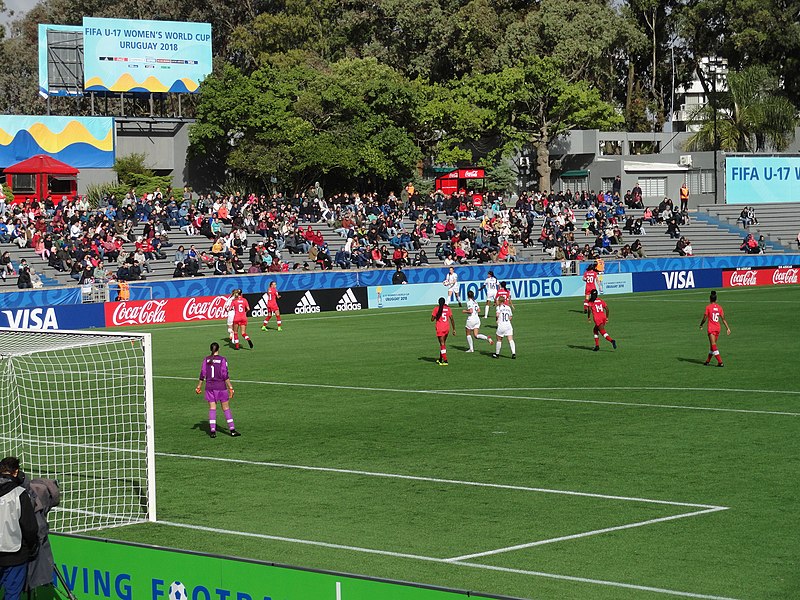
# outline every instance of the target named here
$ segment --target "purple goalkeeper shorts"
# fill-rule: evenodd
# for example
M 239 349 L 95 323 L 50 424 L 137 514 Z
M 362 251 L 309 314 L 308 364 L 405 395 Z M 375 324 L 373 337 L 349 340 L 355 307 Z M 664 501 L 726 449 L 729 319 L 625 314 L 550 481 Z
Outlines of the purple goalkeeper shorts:
M 221 390 L 217 390 L 213 389 L 211 390 L 205 389 L 205 395 L 207 402 L 218 402 L 216 403 L 226 402 L 229 400 L 228 391 L 225 389 Z

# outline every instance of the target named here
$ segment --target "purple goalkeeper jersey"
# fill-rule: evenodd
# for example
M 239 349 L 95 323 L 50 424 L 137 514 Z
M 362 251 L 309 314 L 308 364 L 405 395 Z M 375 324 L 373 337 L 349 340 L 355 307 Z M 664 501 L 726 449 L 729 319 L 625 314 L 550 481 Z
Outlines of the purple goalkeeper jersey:
M 226 382 L 229 378 L 226 358 L 218 355 L 210 355 L 203 360 L 199 379 L 206 381 L 206 390 L 222 390 L 226 389 Z

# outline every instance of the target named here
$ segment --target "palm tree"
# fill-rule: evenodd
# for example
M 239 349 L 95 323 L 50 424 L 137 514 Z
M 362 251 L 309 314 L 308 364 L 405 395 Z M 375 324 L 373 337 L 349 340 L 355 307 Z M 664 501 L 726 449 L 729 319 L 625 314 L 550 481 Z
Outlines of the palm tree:
M 768 148 L 777 151 L 784 151 L 793 140 L 797 117 L 796 108 L 781 94 L 778 80 L 764 66 L 752 66 L 737 72 L 728 72 L 728 91 L 718 93 L 716 101 L 716 135 L 719 149 L 728 152 L 754 152 Z M 699 124 L 700 128 L 686 143 L 687 151 L 714 150 L 714 107 L 709 103 L 698 109 L 692 120 L 694 124 Z

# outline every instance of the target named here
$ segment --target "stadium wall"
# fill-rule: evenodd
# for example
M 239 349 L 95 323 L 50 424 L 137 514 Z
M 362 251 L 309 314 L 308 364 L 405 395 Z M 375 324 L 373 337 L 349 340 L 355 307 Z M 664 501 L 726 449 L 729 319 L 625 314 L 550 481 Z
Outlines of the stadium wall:
M 432 305 L 447 292 L 441 284 L 447 270 L 439 268 L 407 270 L 409 285 L 391 286 L 391 270 L 359 272 L 311 272 L 257 276 L 204 278 L 131 285 L 131 301 L 100 304 L 80 304 L 80 288 L 0 293 L 0 326 L 24 329 L 88 328 L 155 324 L 224 318 L 223 303 L 232 288 L 240 287 L 251 305 L 251 317 L 266 315 L 266 291 L 269 281 L 277 280 L 282 297 L 278 304 L 283 315 L 410 306 Z M 603 280 L 603 294 L 747 286 L 797 284 L 800 270 L 800 255 L 753 256 L 746 264 L 732 256 L 717 260 L 708 259 L 648 260 L 607 263 Z M 549 263 L 546 269 L 537 269 L 537 265 L 491 265 L 500 280 L 506 280 L 514 299 L 533 299 L 578 296 L 584 294 L 581 276 L 560 276 L 561 263 Z M 477 300 L 484 301 L 486 292 L 478 290 L 489 266 L 458 267 L 460 296 L 464 299 L 469 290 L 475 291 Z M 646 270 L 619 272 L 634 264 L 650 267 Z
M 391 598 L 397 600 L 456 600 L 467 597 L 504 598 L 496 595 L 485 596 L 472 592 L 356 576 L 347 574 L 286 566 L 277 564 L 146 546 L 137 544 L 84 537 L 51 534 L 50 538 L 56 560 L 55 568 L 74 594 L 80 597 L 112 598 L 118 600 L 159 600 L 176 599 L 208 600 L 226 598 L 233 600 L 312 600 L 344 597 L 348 600 L 373 600 L 377 598 Z M 53 598 L 67 598 L 62 582 L 58 582 Z

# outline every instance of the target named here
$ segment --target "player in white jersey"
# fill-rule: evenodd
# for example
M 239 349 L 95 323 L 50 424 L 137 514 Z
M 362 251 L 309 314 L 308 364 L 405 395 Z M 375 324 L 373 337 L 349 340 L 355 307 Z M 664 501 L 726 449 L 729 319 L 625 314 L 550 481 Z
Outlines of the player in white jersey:
M 491 338 L 483 334 L 479 333 L 480 321 L 480 305 L 475 299 L 475 291 L 469 290 L 467 294 L 468 297 L 466 307 L 462 312 L 468 315 L 465 326 L 467 339 L 469 348 L 466 352 L 474 352 L 473 334 L 476 339 L 487 340 L 490 346 L 493 342 Z
M 498 281 L 491 270 L 487 273 L 487 277 L 481 286 L 478 291 L 485 289 L 486 291 L 486 302 L 484 314 L 484 318 L 488 318 L 490 305 L 495 305 L 495 300 L 497 295 L 498 285 Z
M 227 331 L 228 329 L 229 340 L 233 340 L 233 323 L 235 312 L 232 303 L 234 298 L 236 297 L 237 291 L 235 288 L 226 299 L 224 304 L 223 309 L 227 314 Z
M 513 314 L 511 309 L 508 305 L 506 299 L 501 297 L 497 299 L 499 303 L 496 310 L 497 330 L 496 334 L 497 338 L 495 353 L 492 354 L 493 358 L 498 358 L 501 351 L 503 337 L 508 339 L 512 354 L 511 358 L 516 359 L 515 343 L 513 339 L 513 328 L 512 324 Z
M 445 279 L 442 284 L 448 288 L 447 293 L 447 302 L 449 305 L 454 295 L 458 302 L 459 308 L 462 304 L 458 292 L 458 277 L 453 267 L 450 267 Z

